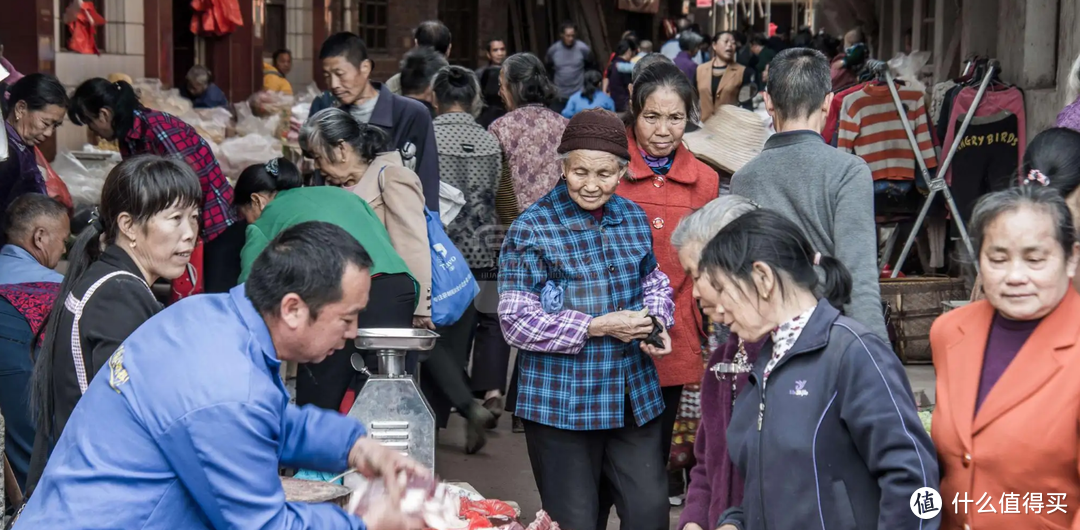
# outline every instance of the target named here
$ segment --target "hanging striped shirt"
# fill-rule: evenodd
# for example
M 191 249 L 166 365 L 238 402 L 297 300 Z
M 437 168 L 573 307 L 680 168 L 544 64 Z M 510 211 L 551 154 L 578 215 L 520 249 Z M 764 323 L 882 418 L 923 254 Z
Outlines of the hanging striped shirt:
M 869 166 L 874 180 L 913 180 L 917 169 L 914 153 L 891 95 L 887 86 L 868 86 L 847 96 L 842 104 L 837 147 L 842 150 L 859 156 L 865 160 Z M 916 138 L 921 155 L 928 169 L 937 168 L 937 161 L 933 141 L 930 133 L 924 96 L 922 92 L 911 90 L 898 90 L 899 95 Z

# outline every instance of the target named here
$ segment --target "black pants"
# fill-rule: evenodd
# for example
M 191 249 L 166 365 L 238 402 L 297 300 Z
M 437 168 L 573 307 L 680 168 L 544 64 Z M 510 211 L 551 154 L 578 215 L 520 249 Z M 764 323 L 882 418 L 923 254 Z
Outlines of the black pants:
M 498 317 L 497 268 L 471 269 L 482 289 L 473 304 L 476 309 L 476 317 L 469 342 L 472 346 L 472 366 L 471 383 L 473 392 L 482 397 L 487 391 L 498 390 L 505 393 L 507 386 L 507 376 L 510 354 L 510 347 L 503 337 Z
M 598 431 L 570 431 L 525 421 L 525 433 L 530 459 L 543 507 L 560 526 L 569 530 L 604 530 L 607 520 L 600 521 L 600 494 L 602 482 L 608 485 L 624 530 L 667 530 L 669 526 L 669 507 L 664 463 L 655 449 L 660 442 L 660 422 L 659 417 L 639 428 L 634 422 L 631 403 L 627 400 L 624 428 Z
M 516 403 L 518 395 L 518 389 L 519 369 L 520 353 L 519 356 L 515 358 L 513 369 L 508 387 L 505 406 L 504 408 L 507 412 L 514 413 L 516 407 Z
M 468 367 L 472 332 L 476 325 L 477 312 L 471 304 L 460 319 L 451 326 L 437 327 L 435 331 L 441 336 L 434 347 L 421 365 L 421 389 L 435 413 L 437 428 L 446 428 L 451 408 L 456 408 L 459 413 L 464 413 L 472 402 L 473 397 L 467 371 Z
M 320 363 L 305 363 L 298 366 L 297 383 L 297 405 L 313 404 L 322 408 L 337 411 L 348 388 L 358 389 L 365 381 L 351 365 L 351 354 L 356 351 L 354 343 L 349 342 L 344 349 L 339 350 Z M 411 328 L 416 294 L 412 279 L 406 274 L 379 275 L 372 279 L 368 307 L 359 314 L 358 327 L 391 328 Z M 377 370 L 377 359 L 374 352 L 363 352 L 369 370 L 374 374 Z
M 241 272 L 241 251 L 246 241 L 246 228 L 247 224 L 243 221 L 237 221 L 211 241 L 205 243 L 203 250 L 203 281 L 205 293 L 224 293 L 236 286 Z
M 661 389 L 663 399 L 665 403 L 665 408 L 660 419 L 661 423 L 662 435 L 660 453 L 666 466 L 670 456 L 674 426 L 676 422 L 680 403 L 683 386 L 678 386 L 664 387 Z

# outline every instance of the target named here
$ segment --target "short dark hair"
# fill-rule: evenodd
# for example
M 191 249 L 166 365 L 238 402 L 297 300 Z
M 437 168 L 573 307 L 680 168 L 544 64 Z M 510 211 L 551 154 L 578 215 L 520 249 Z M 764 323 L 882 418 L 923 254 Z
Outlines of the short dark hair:
M 570 21 L 565 21 L 559 25 L 559 35 L 562 36 L 567 29 L 574 29 L 576 33 L 577 28 L 575 23 Z
M 280 56 L 285 55 L 292 55 L 290 50 L 286 49 L 278 49 L 273 53 L 272 58 L 272 62 L 275 66 Z
M 798 225 L 780 214 L 765 208 L 745 213 L 722 228 L 703 249 L 699 270 L 713 275 L 719 271 L 731 278 L 754 286 L 751 273 L 755 262 L 763 263 L 774 271 L 781 294 L 788 296 L 782 272 L 799 287 L 826 298 L 835 308 L 843 310 L 843 306 L 850 302 L 852 278 L 846 267 L 836 258 L 822 254 L 817 265 L 824 273 L 824 285 L 820 286 L 819 276 L 815 268 L 815 250 Z
M 828 59 L 819 51 L 806 48 L 791 48 L 776 55 L 769 65 L 769 77 L 766 90 L 773 102 L 776 111 L 779 116 L 786 119 L 797 119 L 807 117 L 822 105 L 832 88 L 831 73 Z
M 680 50 L 687 52 L 696 50 L 704 40 L 702 36 L 692 31 L 687 30 L 679 34 L 678 40 Z
M 677 94 L 684 101 L 687 123 L 697 123 L 700 119 L 700 103 L 697 90 L 684 73 L 670 61 L 657 61 L 649 65 L 639 72 L 635 72 L 633 79 L 633 92 L 630 100 L 629 111 L 623 115 L 624 122 L 628 127 L 633 126 L 644 108 L 648 98 L 658 90 L 668 88 Z
M 27 193 L 16 198 L 8 207 L 5 214 L 4 232 L 9 242 L 19 239 L 35 228 L 35 222 L 42 217 L 54 218 L 67 217 L 68 211 L 64 205 L 44 194 L 32 193 Z
M 354 237 L 337 225 L 318 221 L 311 221 L 293 225 L 275 236 L 255 260 L 245 284 L 246 296 L 262 316 L 279 316 L 281 300 L 290 293 L 295 293 L 308 305 L 312 320 L 317 319 L 319 311 L 327 305 L 340 301 L 343 296 L 342 278 L 350 264 L 362 270 L 371 270 L 372 261 L 368 253 Z
M 409 50 L 401 62 L 400 88 L 403 95 L 415 95 L 424 93 L 431 84 L 437 72 L 442 68 L 448 65 L 445 55 L 428 46 L 423 46 Z
M 303 178 L 298 168 L 290 161 L 282 156 L 265 163 L 253 164 L 245 169 L 238 178 L 234 187 L 233 205 L 237 207 L 250 205 L 252 201 L 251 196 L 256 193 L 274 193 L 302 187 L 303 183 Z
M 349 32 L 339 32 L 328 37 L 321 46 L 320 51 L 319 59 L 323 60 L 334 57 L 344 57 L 354 66 L 359 68 L 363 62 L 369 60 L 368 49 L 363 39 L 357 35 Z
M 496 42 L 503 42 L 505 46 L 505 40 L 501 38 L 491 38 L 486 41 L 484 50 L 490 53 L 492 45 Z
M 507 58 L 502 65 L 502 70 L 508 83 L 508 88 L 514 107 L 520 107 L 530 104 L 550 104 L 556 96 L 556 89 L 548 76 L 544 65 L 539 58 L 530 53 L 518 53 Z
M 132 86 L 125 81 L 111 82 L 103 78 L 93 78 L 83 82 L 77 87 L 70 101 L 68 112 L 69 119 L 76 125 L 83 125 L 95 119 L 103 109 L 108 108 L 112 113 L 111 126 L 116 137 L 124 138 L 134 125 L 134 111 L 143 108 Z
M 24 101 L 29 111 L 37 111 L 42 110 L 51 105 L 57 106 L 66 109 L 69 103 L 69 99 L 66 90 L 56 77 L 49 74 L 34 73 L 25 76 L 11 86 L 8 92 L 8 102 L 4 105 L 5 111 L 5 117 L 9 116 L 19 101 Z
M 638 45 L 636 41 L 628 38 L 620 41 L 616 46 L 615 51 L 615 55 L 620 56 L 632 50 L 638 50 Z
M 448 27 L 438 20 L 430 20 L 422 23 L 415 29 L 414 36 L 417 46 L 424 47 L 430 47 L 439 53 L 445 56 L 448 52 L 452 42 L 452 34 Z
M 769 46 L 768 45 L 768 38 L 764 34 L 758 33 L 751 36 L 750 43 L 753 45 L 757 45 L 765 47 Z

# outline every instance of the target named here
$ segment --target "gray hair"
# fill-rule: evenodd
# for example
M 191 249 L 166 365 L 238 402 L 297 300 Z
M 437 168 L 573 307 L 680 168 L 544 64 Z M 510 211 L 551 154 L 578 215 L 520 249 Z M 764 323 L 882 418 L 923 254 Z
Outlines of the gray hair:
M 683 218 L 672 233 L 671 244 L 677 251 L 691 244 L 698 244 L 705 245 L 722 229 L 728 224 L 742 215 L 759 208 L 757 204 L 746 198 L 736 195 L 726 195 L 715 199 Z
M 369 162 L 382 153 L 393 149 L 389 136 L 381 128 L 361 123 L 341 108 L 329 108 L 322 110 L 308 118 L 301 128 L 299 135 L 299 143 L 306 157 L 313 158 L 314 152 L 334 162 L 333 148 L 343 143 L 350 145 L 362 160 Z
M 681 32 L 678 39 L 680 50 L 688 52 L 695 51 L 704 42 L 704 38 L 697 33 L 689 30 Z
M 1016 211 L 1026 206 L 1043 211 L 1051 217 L 1056 229 L 1056 239 L 1064 251 L 1067 260 L 1077 239 L 1076 228 L 1070 211 L 1064 198 L 1056 191 L 1038 184 L 1027 184 L 988 194 L 979 199 L 974 209 L 970 226 L 970 234 L 974 249 L 977 254 L 981 253 L 987 230 L 990 224 L 1004 214 Z
M 17 197 L 8 207 L 4 215 L 5 221 L 4 232 L 9 242 L 18 242 L 37 228 L 39 220 L 46 218 L 58 219 L 67 218 L 68 214 L 66 207 L 59 202 L 44 194 L 30 193 Z
M 202 65 L 195 65 L 189 69 L 186 75 L 186 80 L 190 82 L 202 85 L 207 85 L 210 83 L 211 73 L 209 69 Z
M 670 64 L 674 64 L 672 60 L 661 53 L 649 53 L 644 56 L 635 63 L 631 75 L 631 84 L 636 83 L 642 72 L 653 64 L 661 62 L 665 62 Z
M 675 93 L 683 101 L 687 122 L 699 124 L 701 114 L 700 107 L 700 100 L 696 88 L 682 71 L 672 62 L 655 61 L 639 73 L 635 70 L 629 104 L 629 111 L 622 116 L 624 123 L 627 127 L 632 127 L 641 113 L 650 97 L 659 90 L 668 89 Z M 644 62 L 645 57 L 638 62 Z
M 766 89 L 774 104 L 777 114 L 784 119 L 798 119 L 807 117 L 821 107 L 832 88 L 831 72 L 829 61 L 821 52 L 808 48 L 793 48 L 779 52 L 769 64 L 769 78 Z

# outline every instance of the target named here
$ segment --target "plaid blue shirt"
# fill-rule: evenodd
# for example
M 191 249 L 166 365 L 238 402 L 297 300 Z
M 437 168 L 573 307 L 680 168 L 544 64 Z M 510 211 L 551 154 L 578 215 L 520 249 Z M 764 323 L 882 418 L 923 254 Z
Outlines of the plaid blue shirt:
M 499 263 L 500 323 L 509 343 L 519 348 L 519 394 L 515 414 L 521 418 L 557 428 L 571 430 L 594 430 L 623 428 L 626 400 L 629 396 L 636 422 L 640 426 L 659 416 L 664 408 L 657 371 L 651 358 L 641 350 L 637 341 L 628 344 L 611 337 L 588 338 L 587 327 L 593 317 L 620 310 L 639 310 L 646 307 L 668 327 L 673 321 L 672 291 L 665 275 L 659 271 L 652 249 L 652 232 L 642 208 L 616 194 L 607 202 L 599 228 L 593 216 L 571 201 L 564 183 L 559 183 L 553 190 L 522 213 L 512 225 L 503 244 Z M 548 291 L 562 288 L 562 302 L 554 302 Z

